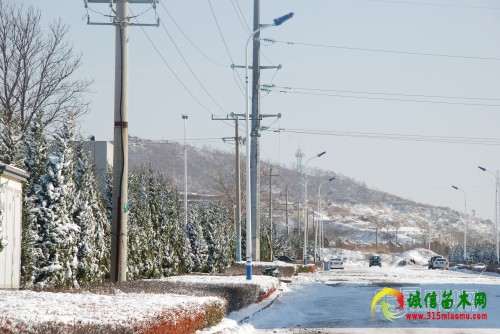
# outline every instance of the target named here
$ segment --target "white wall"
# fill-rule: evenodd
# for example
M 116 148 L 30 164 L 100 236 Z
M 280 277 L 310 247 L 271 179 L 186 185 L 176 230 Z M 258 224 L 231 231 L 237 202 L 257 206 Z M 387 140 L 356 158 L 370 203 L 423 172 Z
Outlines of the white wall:
M 0 205 L 3 213 L 2 218 L 2 238 L 6 240 L 8 244 L 0 253 L 0 289 L 9 288 L 19 288 L 20 283 L 21 242 L 22 214 L 22 185 L 18 181 L 14 181 L 0 175 Z

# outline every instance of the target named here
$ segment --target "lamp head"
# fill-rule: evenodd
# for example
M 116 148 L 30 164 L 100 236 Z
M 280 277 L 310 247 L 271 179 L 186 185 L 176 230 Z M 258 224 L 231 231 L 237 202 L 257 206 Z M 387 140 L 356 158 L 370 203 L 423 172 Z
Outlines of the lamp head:
M 488 170 L 484 167 L 480 166 L 477 167 L 482 171 L 486 171 Z
M 330 182 L 336 179 L 336 177 L 332 177 L 327 180 Z
M 318 158 L 321 157 L 326 154 L 326 151 L 324 151 L 318 154 L 317 155 Z
M 460 190 L 458 189 L 460 188 L 454 185 L 451 186 L 451 187 L 456 190 Z
M 290 19 L 295 15 L 293 14 L 295 13 L 291 12 L 287 14 L 277 18 L 273 20 L 273 25 L 276 26 L 282 25 L 282 24 Z

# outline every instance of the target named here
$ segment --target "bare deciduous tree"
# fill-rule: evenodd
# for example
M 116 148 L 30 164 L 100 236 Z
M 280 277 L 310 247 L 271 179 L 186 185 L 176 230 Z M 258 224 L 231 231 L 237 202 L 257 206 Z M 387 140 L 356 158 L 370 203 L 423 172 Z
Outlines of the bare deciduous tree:
M 20 156 L 20 147 L 26 132 L 36 117 L 40 116 L 45 127 L 49 127 L 62 120 L 64 115 L 68 113 L 79 115 L 87 111 L 87 105 L 83 96 L 89 87 L 90 81 L 75 79 L 75 75 L 81 64 L 81 57 L 75 54 L 72 47 L 67 41 L 68 28 L 59 20 L 46 27 L 42 27 L 40 11 L 31 7 L 27 8 L 5 0 L 0 0 L 0 159 L 7 163 L 19 164 Z

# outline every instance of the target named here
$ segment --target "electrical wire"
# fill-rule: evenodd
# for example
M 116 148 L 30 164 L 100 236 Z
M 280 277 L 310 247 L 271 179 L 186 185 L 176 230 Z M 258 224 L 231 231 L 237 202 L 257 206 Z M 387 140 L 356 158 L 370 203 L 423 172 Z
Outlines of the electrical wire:
M 433 136 L 396 133 L 371 132 L 349 131 L 325 130 L 301 129 L 296 129 L 277 128 L 273 129 L 269 129 L 269 131 L 298 134 L 343 137 L 375 139 L 381 139 L 406 142 L 410 141 L 417 142 L 426 142 L 452 144 L 483 145 L 481 146 L 500 146 L 500 138 L 482 137 L 470 137 L 448 136 Z
M 222 29 L 214 9 L 211 0 L 207 0 L 211 14 L 217 28 L 218 34 L 224 46 L 225 51 L 231 63 L 231 64 L 235 64 L 234 60 L 231 53 L 226 40 L 222 31 Z M 233 70 L 233 80 L 234 80 L 242 95 L 245 96 L 245 94 L 243 88 L 243 83 L 241 77 L 237 75 L 235 70 Z
M 500 107 L 500 104 L 493 104 L 470 102 L 464 102 L 432 100 L 409 99 L 403 98 L 377 97 L 373 96 L 365 96 L 347 95 L 339 94 L 319 93 L 307 91 L 293 90 L 280 90 L 279 93 L 287 94 L 291 94 L 313 96 L 321 96 L 342 98 L 349 99 L 363 100 L 384 101 L 407 102 L 420 103 L 439 104 L 454 105 L 458 105 L 480 107 L 493 107 L 495 108 Z
M 158 48 L 152 39 L 144 28 L 145 27 L 140 27 L 143 33 L 151 45 L 153 49 L 157 54 L 160 58 L 165 66 L 172 75 L 188 94 L 192 99 L 197 104 L 203 109 L 210 113 L 212 111 L 198 99 L 191 90 L 182 80 L 168 62 L 165 57 Z
M 245 32 L 250 31 L 250 26 L 247 21 L 245 16 L 244 16 L 240 6 L 239 5 L 238 0 L 229 0 L 229 1 L 231 4 L 242 27 Z
M 440 95 L 436 95 L 416 94 L 395 92 L 381 91 L 369 91 L 357 90 L 335 89 L 318 88 L 296 87 L 287 86 L 275 85 L 271 82 L 270 84 L 265 84 L 261 86 L 268 88 L 279 88 L 285 90 L 300 90 L 307 91 L 330 92 L 350 93 L 357 94 L 380 95 L 411 97 L 438 98 L 447 99 L 470 100 L 499 101 L 500 101 L 500 97 L 480 97 L 458 96 Z
M 211 100 L 221 111 L 225 112 L 223 107 L 221 105 L 208 90 L 199 77 L 195 72 L 182 52 L 176 42 L 172 35 L 169 32 L 162 20 L 160 25 L 164 29 L 163 30 L 168 37 L 171 43 L 173 44 L 176 51 L 182 60 L 185 65 L 188 69 L 197 82 L 200 87 Z
M 420 1 L 402 0 L 364 0 L 366 1 L 400 5 L 409 5 L 428 6 L 437 7 L 452 8 L 475 9 L 499 11 L 500 9 L 499 7 L 484 6 L 472 5 L 466 5 L 451 3 L 440 3 Z
M 489 56 L 487 57 L 475 56 L 459 55 L 440 53 L 423 52 L 419 51 L 399 50 L 379 48 L 368 48 L 352 46 L 330 44 L 314 43 L 305 42 L 297 41 L 288 41 L 272 39 L 268 38 L 265 38 L 261 41 L 273 44 L 277 43 L 292 46 L 300 46 L 320 48 L 329 48 L 353 51 L 373 52 L 378 53 L 397 54 L 418 56 L 439 57 L 461 59 L 473 60 L 486 61 L 500 61 L 500 57 Z
M 194 42 L 184 30 L 177 21 L 167 8 L 163 0 L 160 4 L 162 8 L 165 12 L 169 18 L 179 31 L 190 45 L 204 58 L 209 62 L 216 66 L 221 67 L 228 68 L 228 66 L 221 63 L 216 60 L 212 57 L 211 57 L 200 47 Z

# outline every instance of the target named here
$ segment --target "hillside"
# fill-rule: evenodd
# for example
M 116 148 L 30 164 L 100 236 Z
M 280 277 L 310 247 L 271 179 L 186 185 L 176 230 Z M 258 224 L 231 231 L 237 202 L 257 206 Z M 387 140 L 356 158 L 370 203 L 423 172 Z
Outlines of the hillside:
M 452 246 L 461 245 L 463 238 L 463 219 L 460 212 L 447 208 L 418 203 L 381 191 L 371 189 L 364 184 L 349 177 L 330 171 L 315 169 L 309 171 L 309 196 L 310 206 L 316 208 L 318 184 L 335 174 L 336 180 L 322 189 L 323 219 L 328 222 L 326 230 L 328 239 L 359 245 L 375 244 L 375 230 L 378 225 L 378 242 L 405 245 L 423 245 L 427 242 L 428 228 L 431 227 L 433 241 Z M 189 170 L 188 185 L 190 192 L 223 195 L 227 201 L 234 204 L 234 155 L 229 153 L 208 148 L 199 148 L 188 146 L 188 166 Z M 130 163 L 131 169 L 146 165 L 165 174 L 177 186 L 183 186 L 183 146 L 175 142 L 160 142 L 130 137 Z M 280 174 L 273 179 L 272 185 L 274 214 L 273 221 L 284 228 L 284 216 L 285 190 L 288 186 L 289 198 L 289 212 L 292 228 L 296 219 L 296 211 L 303 192 L 303 181 L 297 170 L 283 166 L 273 165 L 273 174 Z M 492 222 L 469 216 L 472 221 L 469 225 L 471 243 L 491 240 Z M 268 214 L 268 176 L 269 164 L 263 161 L 261 172 L 262 215 L 265 221 Z M 242 186 L 244 186 L 244 176 L 242 176 Z

